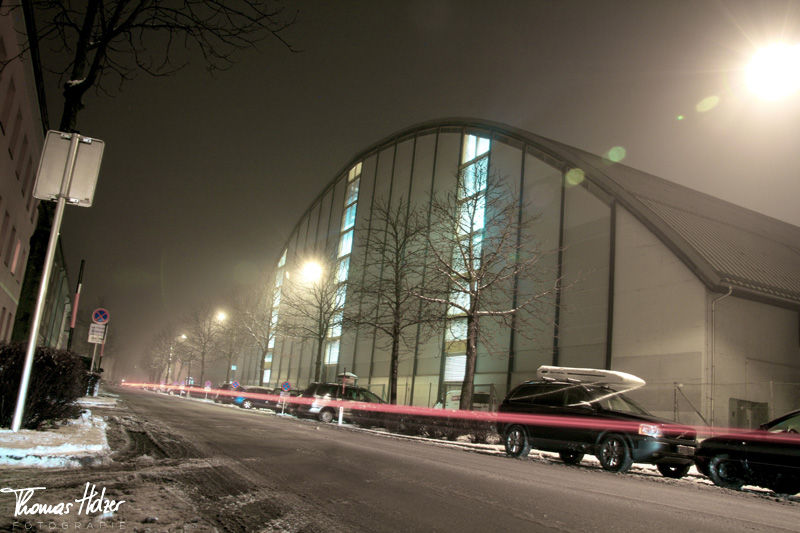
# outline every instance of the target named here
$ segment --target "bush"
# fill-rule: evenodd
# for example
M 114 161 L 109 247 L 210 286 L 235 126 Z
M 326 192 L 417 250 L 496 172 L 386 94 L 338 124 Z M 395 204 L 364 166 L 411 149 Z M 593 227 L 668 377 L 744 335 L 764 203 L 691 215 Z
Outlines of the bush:
M 21 427 L 25 429 L 40 429 L 45 423 L 77 417 L 81 409 L 73 403 L 76 399 L 86 394 L 87 380 L 86 366 L 82 357 L 72 352 L 43 347 L 38 347 L 35 352 L 26 400 L 25 410 Z M 0 343 L 0 427 L 11 427 L 16 407 L 27 347 L 25 343 Z

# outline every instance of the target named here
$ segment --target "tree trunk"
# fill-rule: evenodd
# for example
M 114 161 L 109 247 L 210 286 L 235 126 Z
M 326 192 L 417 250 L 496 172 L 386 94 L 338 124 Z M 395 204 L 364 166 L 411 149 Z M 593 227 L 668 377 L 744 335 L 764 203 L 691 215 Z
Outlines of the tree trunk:
M 398 333 L 393 337 L 392 341 L 391 364 L 390 389 L 389 392 L 389 403 L 393 405 L 397 405 L 397 385 L 398 379 L 399 357 L 399 348 L 400 338 Z
M 474 387 L 474 379 L 477 355 L 477 345 L 478 323 L 478 318 L 467 316 L 467 335 L 466 358 L 466 365 L 464 379 L 462 386 L 459 407 L 462 410 L 471 410 Z
M 315 377 L 314 381 L 319 383 L 321 376 L 322 361 L 324 341 L 324 337 L 317 339 L 318 344 L 317 349 L 316 361 L 315 368 Z

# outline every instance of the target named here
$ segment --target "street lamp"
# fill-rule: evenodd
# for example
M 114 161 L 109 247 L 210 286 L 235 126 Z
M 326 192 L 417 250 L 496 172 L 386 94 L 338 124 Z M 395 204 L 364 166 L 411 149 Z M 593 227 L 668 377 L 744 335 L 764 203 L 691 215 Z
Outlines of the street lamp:
M 166 375 L 166 383 L 168 386 L 171 382 L 170 377 L 170 373 L 173 361 L 174 342 L 171 342 L 169 348 L 169 354 L 168 365 Z M 183 341 L 187 338 L 185 334 L 183 334 L 173 340 Z
M 319 262 L 311 260 L 304 263 L 301 269 L 300 273 L 302 281 L 306 283 L 313 283 L 318 281 L 321 279 L 323 272 L 323 267 Z
M 800 90 L 800 43 L 793 45 L 782 43 L 775 43 L 757 50 L 747 68 L 746 75 L 747 85 L 754 94 L 763 100 L 774 101 L 788 97 Z

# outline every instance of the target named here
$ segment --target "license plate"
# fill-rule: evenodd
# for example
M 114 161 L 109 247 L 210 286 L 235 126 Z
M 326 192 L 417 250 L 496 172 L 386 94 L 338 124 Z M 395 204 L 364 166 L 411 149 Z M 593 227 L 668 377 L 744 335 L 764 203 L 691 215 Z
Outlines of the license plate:
M 688 446 L 678 445 L 677 448 L 677 453 L 681 455 L 694 455 L 695 448 Z

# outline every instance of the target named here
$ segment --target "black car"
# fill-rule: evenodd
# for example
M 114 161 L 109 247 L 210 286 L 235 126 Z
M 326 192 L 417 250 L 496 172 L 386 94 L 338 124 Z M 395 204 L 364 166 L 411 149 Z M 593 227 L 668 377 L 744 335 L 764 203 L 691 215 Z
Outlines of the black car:
M 795 494 L 800 492 L 800 410 L 795 410 L 760 426 L 758 430 L 712 437 L 702 441 L 696 451 L 695 460 L 698 470 L 709 477 L 716 485 L 736 490 L 740 489 L 746 484 L 764 487 L 782 494 Z
M 232 383 L 222 383 L 219 387 L 214 398 L 215 403 L 231 404 L 235 403 L 234 401 L 237 397 L 237 395 L 231 393 L 240 391 L 243 388 L 240 386 L 234 387 Z
M 380 419 L 380 411 L 372 409 L 359 409 L 359 404 L 383 404 L 387 403 L 375 394 L 365 388 L 349 385 L 344 385 L 333 383 L 311 383 L 303 392 L 298 399 L 296 414 L 301 417 L 315 417 L 322 422 L 328 423 L 338 418 L 339 406 L 343 407 L 343 419 L 350 421 L 365 422 Z
M 236 391 L 242 394 L 233 398 L 232 403 L 244 409 L 261 408 L 272 408 L 271 403 L 274 403 L 275 390 L 269 388 L 257 386 L 250 386 L 246 387 L 239 387 Z
M 523 457 L 533 448 L 544 451 L 557 452 L 563 461 L 570 464 L 578 464 L 586 454 L 595 455 L 604 469 L 613 472 L 626 472 L 634 462 L 655 464 L 662 475 L 673 478 L 683 477 L 691 469 L 696 442 L 696 430 L 656 417 L 623 394 L 606 385 L 568 380 L 543 379 L 524 383 L 511 391 L 499 407 L 498 422 L 498 433 L 502 436 L 507 454 L 513 457 Z

